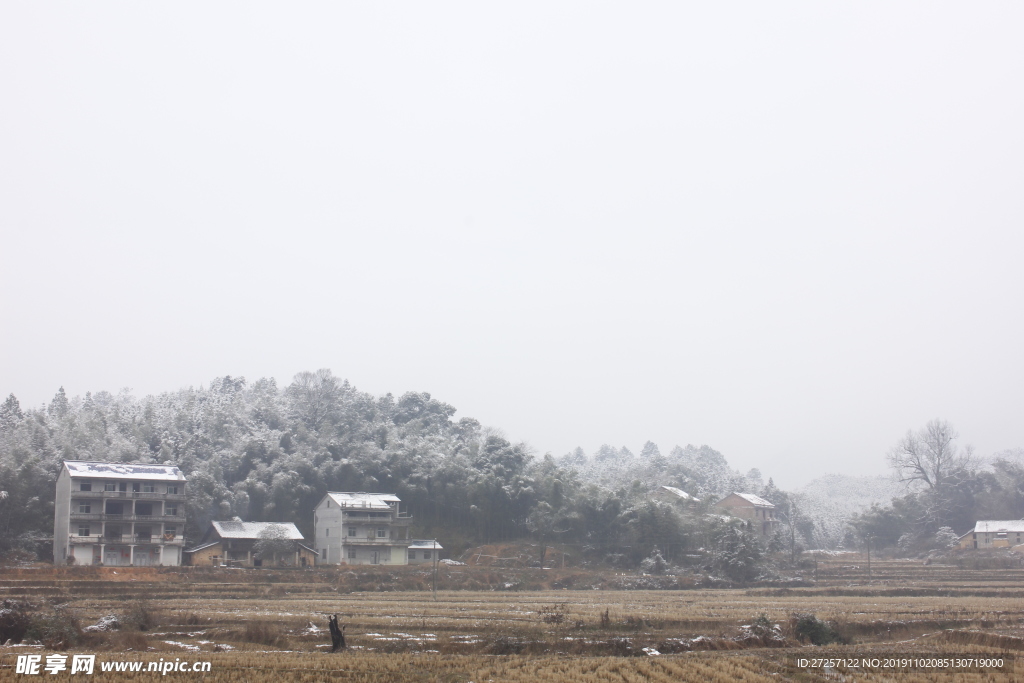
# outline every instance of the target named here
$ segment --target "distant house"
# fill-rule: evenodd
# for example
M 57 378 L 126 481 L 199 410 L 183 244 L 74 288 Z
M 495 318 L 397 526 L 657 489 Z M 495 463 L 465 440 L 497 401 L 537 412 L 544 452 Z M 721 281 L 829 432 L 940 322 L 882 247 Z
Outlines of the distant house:
M 754 494 L 734 492 L 715 504 L 715 508 L 734 517 L 745 520 L 747 527 L 763 537 L 771 536 L 779 525 L 779 521 L 775 518 L 775 506 L 770 502 Z
M 56 480 L 54 519 L 54 564 L 125 566 L 180 566 L 185 520 L 185 489 L 186 479 L 178 467 L 166 465 L 119 463 L 65 460 Z
M 431 563 L 440 558 L 439 553 L 443 548 L 440 544 L 432 540 L 413 540 L 409 543 L 408 550 L 408 564 L 418 564 Z
M 687 507 L 692 507 L 701 501 L 699 499 L 678 488 L 670 486 L 664 485 L 653 491 L 652 497 L 661 501 L 676 504 L 681 504 Z
M 240 566 L 249 567 L 272 566 L 312 566 L 315 562 L 316 551 L 300 542 L 305 539 L 293 523 L 246 522 L 236 521 L 214 521 L 198 545 L 184 551 L 187 564 L 194 566 Z M 272 552 L 270 557 L 257 557 L 259 549 L 255 547 L 258 542 L 267 539 L 277 539 L 281 547 Z
M 1024 543 L 1024 520 L 978 520 L 974 529 L 960 537 L 959 548 L 966 549 L 978 549 L 1007 548 Z
M 393 494 L 356 492 L 328 492 L 314 509 L 314 547 L 318 553 L 318 563 L 323 564 L 408 564 L 408 528 L 412 519 L 409 514 L 400 511 L 400 499 Z

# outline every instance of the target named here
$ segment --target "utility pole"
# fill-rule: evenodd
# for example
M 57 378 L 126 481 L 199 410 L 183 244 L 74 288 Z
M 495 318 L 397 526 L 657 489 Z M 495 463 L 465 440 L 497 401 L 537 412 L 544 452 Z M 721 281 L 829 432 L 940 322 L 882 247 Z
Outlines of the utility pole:
M 433 541 L 432 553 L 433 563 L 433 589 L 433 598 L 435 602 L 437 599 L 437 595 L 436 588 L 437 581 L 438 557 L 436 537 Z
M 871 565 L 870 544 L 871 538 L 869 535 L 866 539 L 867 555 L 867 563 L 868 577 L 870 581 L 872 575 L 871 572 Z
M 795 558 L 796 557 L 795 550 L 795 517 L 792 499 L 790 497 L 789 502 L 789 510 L 788 521 L 790 529 L 790 538 L 791 564 L 795 566 L 796 565 Z

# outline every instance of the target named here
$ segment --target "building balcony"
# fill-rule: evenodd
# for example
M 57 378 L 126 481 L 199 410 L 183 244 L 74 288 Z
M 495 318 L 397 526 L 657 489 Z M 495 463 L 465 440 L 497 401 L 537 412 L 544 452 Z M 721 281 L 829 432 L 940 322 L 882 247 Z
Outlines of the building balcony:
M 184 501 L 186 497 L 184 493 L 173 493 L 118 491 L 72 491 L 70 495 L 72 499 L 88 498 L 93 499 L 101 498 L 120 499 L 147 500 L 155 500 Z
M 358 511 L 343 510 L 342 513 L 344 519 L 360 520 L 386 521 L 392 519 L 392 514 L 386 511 L 366 511 L 356 510 Z
M 183 537 L 177 535 L 173 536 L 163 535 L 165 536 L 135 536 L 134 543 L 144 545 L 183 545 Z
M 409 539 L 385 538 L 356 537 L 342 537 L 342 545 L 408 545 Z M 327 545 L 322 541 L 320 542 L 324 545 Z
M 150 515 L 128 514 L 93 513 L 70 512 L 70 519 L 74 521 L 98 521 L 127 522 L 132 521 L 145 522 L 185 523 L 186 519 L 184 515 Z
M 172 537 L 166 536 L 146 536 L 130 535 L 108 536 L 92 535 L 88 536 L 70 535 L 69 539 L 72 544 L 95 544 L 118 545 L 155 545 L 180 546 L 184 544 L 184 537 L 177 535 Z
M 396 515 L 382 516 L 377 516 L 364 512 L 354 512 L 344 511 L 343 516 L 343 523 L 358 523 L 367 525 L 390 526 L 408 526 L 412 520 L 412 516 L 408 514 L 404 513 Z
M 79 535 L 71 535 L 69 539 L 70 543 L 75 544 L 97 544 L 103 542 L 103 538 L 98 535 L 81 536 Z

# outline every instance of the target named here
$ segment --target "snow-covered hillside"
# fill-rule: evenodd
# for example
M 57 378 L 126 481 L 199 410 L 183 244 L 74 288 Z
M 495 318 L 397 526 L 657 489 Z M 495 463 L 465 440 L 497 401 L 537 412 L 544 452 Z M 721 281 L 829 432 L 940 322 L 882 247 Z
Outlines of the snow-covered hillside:
M 797 497 L 803 516 L 814 520 L 813 538 L 809 539 L 813 546 L 821 548 L 834 548 L 840 543 L 845 532 L 847 520 L 853 515 L 869 508 L 873 503 L 886 504 L 902 493 L 902 486 L 890 476 L 882 475 L 858 477 L 840 474 L 828 474 L 816 479 L 797 491 Z

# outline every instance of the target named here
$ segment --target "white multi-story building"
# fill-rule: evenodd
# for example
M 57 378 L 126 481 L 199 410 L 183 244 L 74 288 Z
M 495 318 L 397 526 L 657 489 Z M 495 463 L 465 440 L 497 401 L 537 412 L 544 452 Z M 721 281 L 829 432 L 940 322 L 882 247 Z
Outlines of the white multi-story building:
M 338 492 L 328 492 L 314 509 L 314 548 L 318 551 L 318 564 L 383 564 L 404 565 L 408 563 L 407 550 L 410 543 L 408 532 L 411 516 L 400 511 L 400 499 L 394 494 Z
M 127 566 L 181 565 L 185 518 L 185 478 L 178 467 L 163 465 L 65 461 L 56 482 L 54 537 L 54 560 L 56 564 Z

